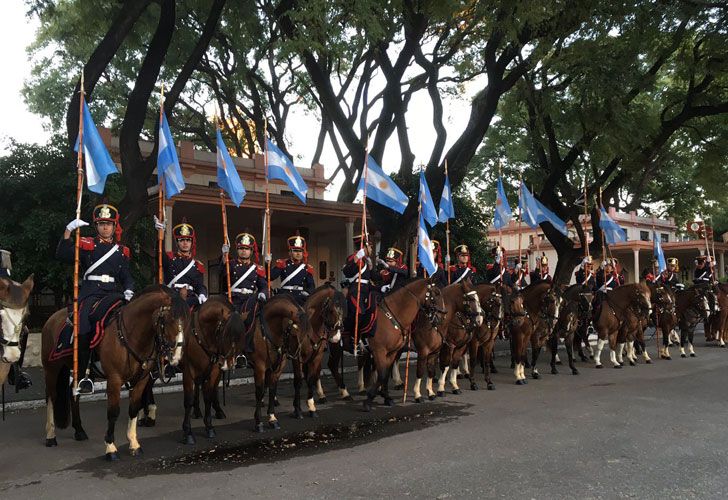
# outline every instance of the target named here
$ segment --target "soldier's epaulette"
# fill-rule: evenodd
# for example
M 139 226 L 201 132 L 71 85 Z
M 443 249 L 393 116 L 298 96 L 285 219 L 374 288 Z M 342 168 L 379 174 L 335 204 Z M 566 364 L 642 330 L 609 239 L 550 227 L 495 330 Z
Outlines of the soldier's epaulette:
M 130 259 L 131 255 L 129 247 L 128 247 L 124 245 L 120 245 L 120 246 L 122 253 L 122 254 L 125 258 Z
M 168 251 L 170 252 L 166 252 L 167 256 L 170 260 L 172 260 L 176 257 L 175 256 L 174 252 Z
M 471 265 L 470 268 L 472 273 L 477 273 L 477 269 L 476 267 Z
M 286 266 L 286 261 L 283 259 L 277 259 L 275 264 L 277 268 L 282 269 L 284 269 Z
M 496 266 L 493 264 L 487 264 L 486 266 L 486 270 L 491 270 Z
M 94 249 L 95 247 L 95 242 L 93 238 L 89 237 L 81 237 L 80 240 L 80 248 L 83 250 L 90 251 Z
M 454 265 L 450 265 L 449 267 L 449 271 L 452 272 L 456 271 L 457 269 L 458 268 Z
M 266 278 L 266 272 L 264 267 L 260 265 L 257 265 L 256 268 L 256 274 L 260 277 Z
M 314 275 L 314 268 L 310 265 L 307 264 L 306 266 L 306 270 L 309 274 Z
M 195 260 L 196 267 L 200 273 L 204 274 L 205 272 L 205 268 L 203 264 L 203 263 L 198 260 Z

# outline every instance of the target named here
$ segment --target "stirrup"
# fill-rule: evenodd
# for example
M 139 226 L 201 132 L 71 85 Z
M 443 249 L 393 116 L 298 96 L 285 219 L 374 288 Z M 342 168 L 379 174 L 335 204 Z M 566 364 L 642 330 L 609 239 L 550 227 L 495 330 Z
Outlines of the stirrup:
M 246 355 L 238 355 L 235 360 L 235 369 L 239 369 L 247 367 L 249 363 L 248 359 Z
M 81 394 L 85 395 L 94 394 L 94 386 L 93 382 L 90 378 L 86 377 L 79 381 L 77 390 L 77 394 L 81 395 Z

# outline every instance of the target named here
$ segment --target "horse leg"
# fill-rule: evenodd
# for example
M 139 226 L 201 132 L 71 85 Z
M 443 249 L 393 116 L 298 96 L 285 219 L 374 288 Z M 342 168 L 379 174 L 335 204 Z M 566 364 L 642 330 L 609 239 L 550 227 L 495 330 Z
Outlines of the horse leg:
M 264 367 L 256 364 L 254 371 L 256 405 L 254 415 L 254 431 L 260 433 L 264 432 L 264 427 L 261 418 L 261 413 L 263 405 L 263 399 L 265 394 L 266 384 L 266 371 Z
M 50 367 L 44 367 L 46 394 L 47 409 L 46 414 L 46 439 L 45 443 L 46 447 L 57 447 L 55 413 L 56 405 L 61 408 L 66 404 L 70 404 L 70 395 L 68 383 L 68 369 L 61 368 L 54 370 Z M 60 401 L 60 398 L 66 398 L 66 401 Z M 7 365 L 9 369 L 11 365 Z
M 129 419 L 127 430 L 127 438 L 129 442 L 129 448 L 131 456 L 141 456 L 142 450 L 137 438 L 137 421 L 138 415 L 143 406 L 142 401 L 146 387 L 149 381 L 149 377 L 145 376 L 129 391 L 129 407 L 128 411 Z
M 696 357 L 696 354 L 694 350 L 694 344 L 693 346 L 694 336 L 694 328 L 690 328 L 688 332 L 688 352 L 690 357 Z
M 349 401 L 353 400 L 346 387 L 344 382 L 343 373 L 339 373 L 339 367 L 341 364 L 341 360 L 343 356 L 343 349 L 339 343 L 333 343 L 329 342 L 329 356 L 327 365 L 339 388 L 340 397 L 345 400 Z M 319 393 L 321 397 L 320 403 L 325 402 L 326 399 L 322 389 Z
M 154 427 L 156 423 L 156 418 L 157 406 L 154 398 L 153 387 L 155 381 L 150 374 L 150 379 L 144 388 L 144 392 L 142 398 L 142 408 L 144 411 L 144 416 L 139 417 L 137 424 L 138 426 L 147 427 Z
M 468 353 L 467 355 L 470 360 L 467 375 L 470 385 L 470 390 L 478 390 L 477 382 L 476 384 L 475 380 L 475 367 L 477 362 L 479 358 L 479 353 L 482 353 L 482 351 L 479 347 L 477 339 L 471 342 L 468 346 Z
M 213 394 L 212 407 L 215 412 L 214 419 L 226 419 L 226 414 L 220 404 L 219 395 L 219 384 L 215 386 Z M 221 374 L 221 383 L 225 385 L 225 370 Z
M 622 367 L 617 358 L 617 347 L 618 345 L 617 340 L 618 332 L 609 335 L 610 359 L 612 363 L 614 368 L 620 368 Z
M 427 367 L 426 388 L 428 395 L 428 399 L 431 401 L 436 398 L 436 394 L 433 387 L 433 382 L 436 376 L 437 353 L 433 353 L 427 361 Z
M 687 356 L 686 352 L 685 351 L 685 345 L 687 342 L 687 332 L 688 328 L 684 328 L 681 324 L 680 331 L 680 354 L 681 358 L 686 358 Z
M 317 410 L 315 405 L 314 394 L 317 385 L 320 384 L 321 359 L 320 355 L 318 358 L 313 360 L 306 371 L 306 378 L 308 393 L 307 404 L 310 417 L 317 418 L 318 416 Z
M 275 415 L 275 411 L 278 379 L 281 373 L 274 374 L 270 373 L 268 384 L 268 395 L 269 399 L 268 406 L 268 424 L 269 428 L 276 430 L 280 429 L 280 425 Z M 283 366 L 282 365 L 278 370 L 282 372 Z
M 106 449 L 105 454 L 106 461 L 117 461 L 120 459 L 117 448 L 114 442 L 114 437 L 115 425 L 120 413 L 120 397 L 121 381 L 117 376 L 107 379 L 107 430 L 105 436 Z
M 370 373 L 366 362 L 364 354 L 360 354 L 357 358 L 357 387 L 359 395 L 362 395 L 366 393 L 366 385 L 365 381 Z
M 459 373 L 458 374 L 458 378 L 466 378 L 471 379 L 470 374 L 472 367 L 470 361 L 469 344 L 462 356 L 460 360 L 460 366 L 458 369 Z
M 184 417 L 182 426 L 183 434 L 183 444 L 194 445 L 196 441 L 191 428 L 191 418 L 195 386 L 194 379 L 188 368 L 183 371 L 183 391 Z
M 437 397 L 444 397 L 445 391 L 445 386 L 447 378 L 447 375 L 450 369 L 450 365 L 448 364 L 442 367 L 442 363 L 440 367 L 441 369 L 441 374 L 438 383 Z
M 495 386 L 491 379 L 492 367 L 493 366 L 494 348 L 495 340 L 493 339 L 485 344 L 483 347 L 483 354 L 485 357 L 484 376 L 486 383 L 487 390 L 495 390 Z
M 300 398 L 301 386 L 303 381 L 303 377 L 301 363 L 298 359 L 293 361 L 294 386 L 293 409 L 293 418 L 300 419 L 304 418 L 300 406 Z
M 385 358 L 374 362 L 377 374 L 377 380 L 369 386 L 366 392 L 366 399 L 363 404 L 365 412 L 371 411 L 372 403 L 378 392 L 381 386 L 386 406 L 391 406 L 394 404 L 392 399 L 389 397 L 387 385 L 390 371 L 391 373 L 392 366 L 392 362 L 387 362 L 386 355 L 379 355 Z
M 428 358 L 429 358 L 429 351 L 428 347 L 423 347 L 417 351 L 418 357 L 416 367 L 416 378 L 413 389 L 414 401 L 416 403 L 422 403 L 421 392 L 421 383 L 426 371 Z
M 558 339 L 558 333 L 554 332 L 548 339 L 548 347 L 551 354 L 551 359 L 550 364 L 551 370 L 551 374 L 558 374 L 558 371 L 556 367 L 557 361 Z
M 196 379 L 194 386 L 193 414 L 193 419 L 200 419 L 203 415 L 200 406 L 200 383 Z
M 79 398 L 75 397 L 71 397 L 71 403 L 72 425 L 75 431 L 74 436 L 75 441 L 83 441 L 88 440 L 88 436 L 83 428 L 80 415 L 80 405 Z
M 456 395 L 462 394 L 460 389 L 457 381 L 459 372 L 459 367 L 460 361 L 456 355 L 451 363 L 450 368 L 450 383 L 453 388 L 452 393 Z
M 216 434 L 212 422 L 212 407 L 215 396 L 221 377 L 222 372 L 218 364 L 214 364 L 207 378 L 202 383 L 202 392 L 205 405 L 204 419 L 203 420 L 205 426 L 207 439 L 212 439 L 216 437 Z
M 400 350 L 395 357 L 391 373 L 392 373 L 392 380 L 394 384 L 394 390 L 402 390 L 404 387 L 404 383 L 402 379 L 399 366 L 399 363 L 402 353 Z
M 540 379 L 540 375 L 537 368 L 537 361 L 540 354 L 542 348 L 539 344 L 539 340 L 536 335 L 532 335 L 530 345 L 531 343 L 531 358 L 532 360 L 531 365 L 532 371 L 531 375 L 533 379 Z

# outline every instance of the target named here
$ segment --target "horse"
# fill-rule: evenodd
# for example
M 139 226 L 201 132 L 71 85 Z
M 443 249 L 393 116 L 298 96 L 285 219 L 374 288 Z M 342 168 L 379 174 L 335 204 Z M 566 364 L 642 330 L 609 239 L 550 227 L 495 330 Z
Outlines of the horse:
M 141 398 L 152 368 L 161 356 L 165 356 L 174 367 L 182 358 L 185 332 L 190 322 L 190 315 L 186 304 L 175 291 L 163 286 L 156 285 L 147 288 L 127 304 L 121 307 L 105 328 L 105 333 L 95 348 L 96 358 L 107 381 L 107 429 L 105 437 L 106 449 L 105 458 L 110 461 L 120 460 L 114 437 L 115 424 L 120 412 L 120 394 L 122 385 L 128 383 L 131 388 L 129 392 L 129 424 L 127 430 L 131 456 L 137 456 L 142 452 L 137 437 L 137 415 L 141 407 Z M 68 310 L 64 308 L 53 314 L 45 323 L 42 330 L 42 360 L 45 377 L 47 409 L 46 436 L 46 447 L 57 446 L 55 427 L 62 429 L 68 427 L 69 407 L 71 411 L 76 440 L 88 439 L 81 422 L 78 397 L 73 397 L 68 382 L 73 365 L 73 356 L 66 356 L 51 360 L 50 355 L 56 347 L 57 335 L 67 320 Z
M 651 300 L 653 307 L 653 312 L 652 319 L 655 325 L 655 330 L 659 329 L 662 334 L 662 345 L 659 354 L 660 358 L 670 360 L 669 349 L 669 336 L 677 324 L 677 317 L 675 311 L 675 294 L 671 288 L 653 283 L 647 283 L 651 293 Z M 646 363 L 651 363 L 644 341 L 638 342 L 642 350 L 644 358 Z
M 29 312 L 28 302 L 34 286 L 34 278 L 32 274 L 21 284 L 5 277 L 0 278 L 0 385 L 4 384 L 13 363 L 17 362 L 21 357 L 20 338 L 25 320 Z
M 591 316 L 593 292 L 590 287 L 579 284 L 574 284 L 567 287 L 562 294 L 564 304 L 559 313 L 559 317 L 552 334 L 550 338 L 549 347 L 551 354 L 551 374 L 559 374 L 556 367 L 557 361 L 558 340 L 562 339 L 566 348 L 569 367 L 573 375 L 578 375 L 579 371 L 574 364 L 574 344 L 581 341 L 577 339 L 577 333 L 581 327 L 586 329 Z
M 705 334 L 705 338 L 707 342 L 718 340 L 720 347 L 725 348 L 728 340 L 728 284 L 724 283 L 717 283 L 715 288 L 716 302 L 718 310 L 713 312 L 710 316 L 710 318 L 706 323 Z
M 502 326 L 503 314 L 503 294 L 501 289 L 492 284 L 480 284 L 475 287 L 481 305 L 483 322 L 475 331 L 469 344 L 467 358 L 469 362 L 466 372 L 470 385 L 470 390 L 479 390 L 475 378 L 475 365 L 479 362 L 483 370 L 486 384 L 488 390 L 494 390 L 495 386 L 491 379 L 495 341 Z
M 510 339 L 511 353 L 514 369 L 514 374 L 517 385 L 523 385 L 527 384 L 524 367 L 527 360 L 527 347 L 534 332 L 534 324 L 530 319 L 525 305 L 523 291 L 519 290 L 511 293 L 507 298 L 507 304 L 505 316 L 506 332 L 506 336 Z
M 602 302 L 601 308 L 597 313 L 594 323 L 598 337 L 595 358 L 595 368 L 602 368 L 601 359 L 601 352 L 608 341 L 611 350 L 610 359 L 613 364 L 614 368 L 623 368 L 622 353 L 629 332 L 633 332 L 647 322 L 652 310 L 650 298 L 650 290 L 645 283 L 632 283 L 620 286 L 608 292 Z
M 307 314 L 290 295 L 282 294 L 270 298 L 263 307 L 258 310 L 253 331 L 254 350 L 249 359 L 253 366 L 256 404 L 254 415 L 254 431 L 260 433 L 265 431 L 261 418 L 261 410 L 263 406 L 263 398 L 267 388 L 269 397 L 268 408 L 268 426 L 272 429 L 281 429 L 275 413 L 277 386 L 288 359 L 294 360 L 300 357 L 304 337 L 310 327 Z
M 328 283 L 314 290 L 307 299 L 303 307 L 308 318 L 309 327 L 302 336 L 300 347 L 300 356 L 293 359 L 294 387 L 294 397 L 293 401 L 295 418 L 303 418 L 300 403 L 301 385 L 305 377 L 308 390 L 307 404 L 309 416 L 314 418 L 318 416 L 314 398 L 314 392 L 321 388 L 319 392 L 321 404 L 326 402 L 320 382 L 323 358 L 327 345 L 339 342 L 347 309 L 345 295 Z M 343 380 L 337 379 L 337 384 L 343 385 Z M 338 376 L 338 372 L 331 372 Z
M 201 387 L 205 405 L 204 422 L 207 438 L 213 439 L 216 435 L 212 422 L 212 406 L 217 402 L 216 393 L 222 374 L 233 364 L 235 359 L 242 349 L 245 330 L 243 318 L 225 298 L 212 297 L 193 312 L 193 318 L 185 343 L 185 354 L 182 364 L 184 398 L 183 443 L 191 445 L 196 442 L 191 426 L 190 419 L 193 408 L 196 387 Z
M 682 359 L 688 356 L 685 351 L 685 345 L 687 342 L 690 357 L 696 357 L 693 344 L 695 327 L 701 320 L 706 321 L 710 313 L 709 306 L 709 301 L 706 294 L 707 289 L 703 287 L 692 286 L 684 290 L 678 290 L 676 293 L 676 302 L 675 306 L 680 332 L 680 351 Z
M 546 282 L 540 282 L 528 286 L 522 290 L 524 305 L 528 313 L 528 317 L 533 324 L 533 332 L 529 339 L 532 351 L 531 368 L 531 375 L 533 379 L 539 379 L 540 375 L 536 365 L 541 349 L 548 339 L 552 337 L 555 326 L 559 318 L 559 311 L 562 300 L 559 294 L 559 289 L 553 284 Z M 514 351 L 521 349 L 517 344 Z

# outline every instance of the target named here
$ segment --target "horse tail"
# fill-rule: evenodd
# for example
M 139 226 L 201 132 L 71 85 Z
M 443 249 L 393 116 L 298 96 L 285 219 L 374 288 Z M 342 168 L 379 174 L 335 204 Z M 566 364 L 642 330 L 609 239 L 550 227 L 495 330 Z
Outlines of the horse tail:
M 66 366 L 62 366 L 56 378 L 56 385 L 55 389 L 56 393 L 55 401 L 53 406 L 55 427 L 62 429 L 68 428 L 70 421 L 71 388 L 69 384 L 70 369 Z

